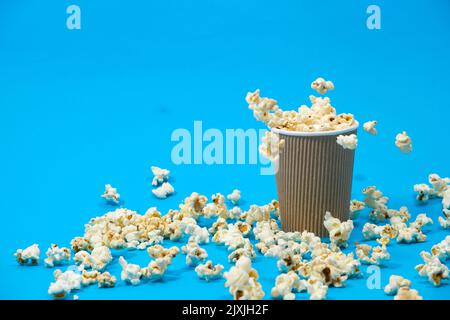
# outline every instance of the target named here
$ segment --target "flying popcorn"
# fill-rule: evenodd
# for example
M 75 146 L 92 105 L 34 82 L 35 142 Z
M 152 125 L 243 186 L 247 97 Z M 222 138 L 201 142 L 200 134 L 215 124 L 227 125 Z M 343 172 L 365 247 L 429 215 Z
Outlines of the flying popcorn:
M 199 264 L 195 269 L 195 271 L 200 279 L 205 279 L 203 280 L 209 281 L 221 278 L 222 276 L 222 272 L 224 268 L 224 266 L 220 264 L 214 265 L 216 266 L 213 265 L 211 259 L 204 264 Z
M 251 261 L 248 257 L 244 256 L 237 261 L 235 266 L 231 267 L 229 271 L 224 273 L 224 278 L 226 279 L 225 286 L 229 288 L 229 292 L 233 295 L 234 300 L 261 300 L 264 296 L 264 292 L 262 289 L 261 285 L 258 281 L 259 276 L 257 271 L 252 268 Z
M 395 144 L 399 150 L 403 153 L 410 153 L 412 150 L 412 143 L 411 139 L 404 130 L 403 132 L 396 135 Z
M 163 199 L 167 198 L 167 196 L 171 194 L 175 191 L 172 185 L 168 182 L 164 182 L 161 186 L 157 188 L 152 190 L 152 193 L 158 198 Z
M 241 197 L 241 193 L 240 190 L 236 189 L 234 189 L 232 193 L 227 196 L 228 201 L 229 200 L 235 205 L 237 204 Z
M 113 277 L 109 272 L 105 272 L 100 274 L 99 274 L 97 278 L 99 288 L 110 288 L 114 287 L 117 281 L 117 279 L 114 275 Z
M 355 134 L 352 134 L 348 135 L 338 135 L 336 139 L 337 143 L 345 149 L 354 150 L 356 149 L 358 140 L 356 135 Z
M 155 166 L 152 166 L 151 169 L 152 172 L 154 177 L 153 176 L 152 185 L 155 186 L 156 186 L 168 180 L 170 172 L 169 170 L 160 168 Z
M 359 212 L 365 208 L 365 203 L 361 201 L 355 200 L 351 200 L 350 205 L 350 209 L 349 207 L 350 213 L 350 218 L 353 220 L 357 219 L 359 215 Z
M 423 300 L 423 297 L 419 295 L 418 291 L 414 289 L 410 289 L 409 287 L 400 287 L 397 294 L 394 298 L 394 300 Z
M 16 257 L 16 261 L 21 265 L 37 265 L 40 257 L 40 250 L 38 244 L 34 244 L 24 249 L 18 249 L 14 255 Z
M 267 131 L 263 137 L 262 138 L 262 142 L 260 146 L 259 147 L 259 152 L 265 157 L 269 159 L 274 162 L 277 162 L 279 159 L 279 155 L 282 151 L 284 147 L 285 143 L 285 139 L 279 139 L 279 135 L 278 134 Z
M 403 276 L 395 275 L 391 275 L 389 279 L 389 283 L 385 286 L 384 291 L 386 294 L 391 295 L 395 295 L 397 294 L 399 289 L 405 287 L 409 289 L 411 285 L 411 281 L 402 277 Z
M 48 249 L 46 252 L 47 258 L 43 261 L 45 262 L 45 266 L 50 267 L 52 267 L 56 265 L 60 265 L 64 263 L 69 261 L 71 256 L 71 252 L 70 249 L 65 247 L 59 248 L 59 246 L 55 244 L 52 244 Z
M 117 191 L 117 189 L 112 187 L 110 184 L 106 184 L 105 186 L 105 190 L 103 194 L 100 196 L 103 198 L 108 202 L 110 203 L 117 204 L 119 203 L 120 195 Z
M 353 221 L 349 220 L 342 223 L 339 219 L 332 217 L 331 212 L 326 212 L 324 219 L 324 225 L 328 232 L 330 237 L 330 241 L 334 244 L 339 247 L 347 247 L 348 243 L 347 242 L 350 236 L 354 226 Z
M 377 129 L 374 127 L 377 125 L 377 121 L 368 121 L 363 124 L 363 128 L 364 130 L 372 135 L 377 135 Z
M 433 255 L 423 250 L 420 254 L 423 260 L 424 260 L 424 264 L 420 264 L 415 267 L 416 271 L 418 271 L 419 275 L 423 277 L 427 277 L 430 283 L 431 283 L 435 286 L 440 286 L 442 281 L 449 278 L 449 271 L 448 267 L 444 264 L 442 264 L 438 257 Z
M 49 287 L 48 292 L 54 299 L 65 299 L 72 291 L 81 289 L 81 274 L 75 272 L 70 270 L 63 272 L 58 269 L 53 272 L 55 282 L 51 283 Z
M 315 81 L 311 83 L 311 88 L 315 90 L 320 94 L 325 94 L 328 90 L 332 90 L 334 89 L 334 85 L 333 82 L 329 81 L 327 81 L 324 79 L 320 77 L 315 80 Z
M 206 250 L 200 247 L 197 242 L 191 240 L 186 245 L 182 247 L 182 252 L 187 255 L 186 256 L 186 264 L 189 266 L 195 267 L 196 266 L 201 262 L 206 260 L 208 256 Z
M 374 221 L 383 221 L 388 218 L 388 212 L 387 203 L 389 198 L 383 195 L 382 191 L 377 190 L 375 186 L 370 186 L 365 188 L 362 192 L 366 195 L 364 201 L 368 207 L 373 209 L 369 215 L 370 219 Z
M 301 280 L 297 274 L 293 271 L 288 271 L 290 272 L 281 274 L 277 277 L 275 281 L 275 285 L 271 291 L 271 296 L 275 299 L 291 300 L 295 300 L 295 292 L 299 292 L 306 289 L 305 280 Z

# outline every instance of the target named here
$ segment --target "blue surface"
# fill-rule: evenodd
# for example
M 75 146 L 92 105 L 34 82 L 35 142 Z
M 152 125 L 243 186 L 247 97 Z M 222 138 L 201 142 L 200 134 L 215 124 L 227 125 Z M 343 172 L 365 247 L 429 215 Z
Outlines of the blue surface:
M 308 2 L 304 1 L 143 1 L 75 1 L 82 9 L 82 30 L 66 29 L 66 8 L 72 1 L 23 1 L 1 0 L 0 5 L 0 131 L 1 140 L 0 186 L 2 221 L 0 260 L 0 299 L 48 299 L 47 290 L 53 271 L 44 267 L 19 267 L 12 256 L 15 250 L 37 242 L 43 252 L 52 243 L 67 245 L 72 237 L 82 234 L 84 225 L 90 218 L 110 210 L 100 197 L 105 183 L 111 183 L 120 190 L 125 207 L 142 212 L 153 205 L 163 212 L 176 207 L 192 190 L 209 195 L 216 192 L 228 193 L 234 188 L 242 189 L 244 208 L 253 203 L 264 204 L 276 197 L 274 176 L 260 176 L 260 165 L 173 165 L 170 156 L 172 131 L 177 128 L 192 129 L 194 120 L 203 120 L 203 128 L 264 128 L 255 121 L 244 100 L 247 91 L 260 88 L 263 95 L 275 98 L 285 110 L 308 102 L 309 84 L 319 75 L 333 80 L 337 89 L 328 95 L 339 112 L 352 112 L 362 122 L 375 119 L 379 121 L 379 135 L 374 137 L 361 133 L 356 154 L 353 198 L 362 199 L 361 190 L 368 185 L 377 185 L 390 199 L 389 206 L 396 209 L 405 204 L 414 215 L 425 211 L 436 223 L 428 230 L 428 240 L 423 244 L 390 245 L 391 259 L 382 270 L 382 286 L 391 274 L 401 274 L 410 279 L 425 299 L 450 299 L 450 284 L 435 288 L 417 275 L 413 267 L 420 262 L 419 252 L 442 240 L 450 232 L 440 229 L 437 220 L 441 210 L 440 201 L 434 200 L 424 206 L 416 203 L 412 190 L 413 183 L 426 182 L 431 171 L 449 177 L 449 132 L 450 105 L 446 96 L 450 83 L 450 4 L 447 0 L 425 1 L 346 1 L 345 5 L 335 1 Z M 221 280 L 209 283 L 199 280 L 194 272 L 184 265 L 184 255 L 175 259 L 163 282 L 131 287 L 120 281 L 115 289 L 86 288 L 79 292 L 80 299 L 173 299 L 192 298 L 225 299 L 230 297 Z M 329 289 L 329 299 L 392 299 L 379 290 L 367 290 L 366 277 L 350 281 L 345 289 Z M 151 195 L 151 164 L 172 169 L 176 193 L 167 200 L 158 200 Z M 267 298 L 277 273 L 275 260 L 258 256 L 255 263 Z M 366 9 L 369 4 L 379 4 L 382 14 L 382 30 L 366 29 Z M 405 129 L 413 140 L 414 152 L 404 156 L 394 147 L 395 134 Z M 226 248 L 206 245 L 211 258 L 226 265 Z M 148 263 L 146 252 L 124 252 L 131 262 Z M 350 240 L 362 240 L 360 230 L 368 217 L 364 211 Z M 118 277 L 120 269 L 116 259 L 108 270 Z M 299 294 L 298 299 L 307 299 L 307 294 Z

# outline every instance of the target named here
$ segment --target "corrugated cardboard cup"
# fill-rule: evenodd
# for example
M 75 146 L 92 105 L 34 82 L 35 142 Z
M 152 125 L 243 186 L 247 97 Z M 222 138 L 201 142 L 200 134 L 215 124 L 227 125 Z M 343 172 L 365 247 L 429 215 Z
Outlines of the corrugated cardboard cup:
M 351 194 L 354 159 L 354 150 L 345 149 L 336 143 L 337 135 L 357 134 L 358 122 L 354 126 L 342 130 L 325 132 L 295 132 L 272 128 L 271 132 L 279 134 L 279 138 L 285 140 L 285 145 L 279 156 L 279 162 L 276 179 L 282 227 L 283 231 L 300 231 L 307 230 L 321 237 L 326 236 L 327 232 L 323 225 L 323 220 L 326 210 L 342 221 L 349 220 L 349 206 Z

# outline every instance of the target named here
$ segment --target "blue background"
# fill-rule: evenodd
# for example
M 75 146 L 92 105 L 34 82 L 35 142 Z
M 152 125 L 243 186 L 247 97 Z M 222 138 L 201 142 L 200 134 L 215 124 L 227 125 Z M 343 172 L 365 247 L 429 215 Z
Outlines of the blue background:
M 29 1 L 1 0 L 0 5 L 0 192 L 1 202 L 0 299 L 48 299 L 47 290 L 53 271 L 43 267 L 19 267 L 14 260 L 13 251 L 36 242 L 40 244 L 42 255 L 51 243 L 68 246 L 71 238 L 82 234 L 84 222 L 111 209 L 100 197 L 106 182 L 119 188 L 125 207 L 142 212 L 154 205 L 163 213 L 179 204 L 192 190 L 209 195 L 216 192 L 227 194 L 234 188 L 242 189 L 244 209 L 253 203 L 264 204 L 277 197 L 274 176 L 260 176 L 260 165 L 173 165 L 170 156 L 172 131 L 177 128 L 193 129 L 193 120 L 203 120 L 203 128 L 263 128 L 253 117 L 244 100 L 247 91 L 260 88 L 263 96 L 274 97 L 285 110 L 308 102 L 311 81 L 320 76 L 333 80 L 337 88 L 329 95 L 338 112 L 352 112 L 362 122 L 375 119 L 379 121 L 379 135 L 375 137 L 360 132 L 356 155 L 353 197 L 362 200 L 362 187 L 376 184 L 390 199 L 389 207 L 408 206 L 413 215 L 424 211 L 435 220 L 425 243 L 388 246 L 392 257 L 381 273 L 383 287 L 392 273 L 408 277 L 426 299 L 450 299 L 449 283 L 436 288 L 415 273 L 414 266 L 420 262 L 419 252 L 442 240 L 448 233 L 436 223 L 442 207 L 438 199 L 424 205 L 417 204 L 412 191 L 413 184 L 427 181 L 428 174 L 434 172 L 444 176 L 450 175 L 448 122 L 450 117 L 448 94 L 450 66 L 450 4 L 447 0 L 423 1 L 266 1 L 209 0 L 187 1 Z M 225 299 L 230 297 L 221 280 L 207 284 L 184 264 L 184 255 L 176 258 L 163 282 L 131 287 L 120 281 L 115 289 L 86 288 L 79 292 L 80 299 L 177 299 L 188 298 Z M 392 299 L 380 290 L 368 290 L 365 277 L 349 281 L 346 289 L 329 289 L 329 299 Z M 151 193 L 151 164 L 171 169 L 176 194 L 166 200 L 158 200 Z M 276 261 L 258 256 L 254 263 L 268 298 L 277 273 Z M 82 30 L 67 30 L 66 25 L 66 7 L 75 3 L 81 7 Z M 379 4 L 382 13 L 381 30 L 369 30 L 366 26 L 366 10 L 369 4 Z M 409 155 L 402 155 L 394 145 L 395 134 L 404 130 L 413 138 L 414 152 Z M 206 248 L 214 262 L 226 263 L 226 248 L 209 244 Z M 149 259 L 146 252 L 122 252 L 128 260 L 145 265 Z M 351 241 L 362 240 L 361 230 L 369 212 L 363 211 Z M 120 269 L 116 259 L 108 270 L 119 277 Z M 298 299 L 307 299 L 307 294 L 299 294 Z

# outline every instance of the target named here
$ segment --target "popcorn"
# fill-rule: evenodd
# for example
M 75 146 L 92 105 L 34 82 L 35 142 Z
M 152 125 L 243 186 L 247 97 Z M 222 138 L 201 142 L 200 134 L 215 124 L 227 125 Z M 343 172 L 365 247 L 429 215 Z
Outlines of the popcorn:
M 213 216 L 217 216 L 226 219 L 229 217 L 229 213 L 227 207 L 225 203 L 225 198 L 222 194 L 218 193 L 212 195 L 212 203 L 208 203 L 203 209 L 203 215 L 207 218 L 209 218 Z
M 449 270 L 447 266 L 441 263 L 438 256 L 431 255 L 431 254 L 423 250 L 420 254 L 425 263 L 417 265 L 415 268 L 418 272 L 420 276 L 428 278 L 429 282 L 435 286 L 439 286 L 443 280 L 449 278 Z
M 261 286 L 257 281 L 259 276 L 257 271 L 252 268 L 251 261 L 248 257 L 242 256 L 236 263 L 229 271 L 224 273 L 224 278 L 226 279 L 225 286 L 229 288 L 229 291 L 232 295 L 235 300 L 261 300 L 264 296 L 264 292 Z
M 119 259 L 119 264 L 120 264 L 122 268 L 121 277 L 122 280 L 132 285 L 137 285 L 141 282 L 141 278 L 145 275 L 146 271 L 145 269 L 136 264 L 130 264 L 121 256 Z
M 326 299 L 327 292 L 329 288 L 320 281 L 316 279 L 309 279 L 306 286 L 307 288 L 308 293 L 310 296 L 310 300 L 322 300 Z
M 426 235 L 422 233 L 421 229 L 411 223 L 412 226 L 408 227 L 405 223 L 401 222 L 401 219 L 398 217 L 395 217 L 391 218 L 391 223 L 398 231 L 397 242 L 402 243 L 406 243 L 423 242 L 425 241 L 427 237 Z
M 445 229 L 450 228 L 450 188 L 447 188 L 442 194 L 443 198 L 442 202 L 443 208 L 443 213 L 444 217 L 439 217 L 438 220 L 441 227 Z
M 90 253 L 86 251 L 80 251 L 75 254 L 74 259 L 75 263 L 84 267 L 91 268 L 95 270 L 102 271 L 106 266 L 108 264 L 112 261 L 112 257 L 111 252 L 109 248 L 105 246 L 101 246 L 93 249 L 94 250 Z
M 74 290 L 79 290 L 81 286 L 81 275 L 71 270 L 65 271 L 64 274 L 61 270 L 56 269 L 53 274 L 55 281 L 51 283 L 48 290 L 48 294 L 52 295 L 53 299 L 64 299 Z
M 169 170 L 160 168 L 155 166 L 152 166 L 151 169 L 152 172 L 154 177 L 153 176 L 152 185 L 155 186 L 156 186 L 162 183 L 167 180 L 168 180 L 170 172 Z
M 400 287 L 397 294 L 394 298 L 394 300 L 423 300 L 423 297 L 419 295 L 418 291 L 414 289 L 410 289 L 409 287 Z
M 228 201 L 229 200 L 235 205 L 237 204 L 241 197 L 241 193 L 240 190 L 236 189 L 234 189 L 232 193 L 227 196 Z
M 64 247 L 60 248 L 56 244 L 52 244 L 48 249 L 46 252 L 47 258 L 43 261 L 45 262 L 45 266 L 50 267 L 52 267 L 56 265 L 60 265 L 64 263 L 69 261 L 71 256 L 71 252 L 69 248 Z
M 450 178 L 442 178 L 437 174 L 434 173 L 429 175 L 428 179 L 431 186 L 424 184 L 414 184 L 414 191 L 418 193 L 417 200 L 422 201 L 426 201 L 431 198 L 438 197 L 443 197 L 445 192 L 449 187 L 450 182 Z
M 75 238 L 71 240 L 70 244 L 71 244 L 72 249 L 75 253 L 79 251 L 91 251 L 93 248 L 89 240 L 83 237 L 75 237 Z
M 106 184 L 105 186 L 105 190 L 103 194 L 100 196 L 103 198 L 108 202 L 116 204 L 118 204 L 120 200 L 120 195 L 117 191 L 117 189 L 112 187 L 110 184 Z
M 196 219 L 201 215 L 205 207 L 207 201 L 207 197 L 203 195 L 198 194 L 197 192 L 193 192 L 190 196 L 186 198 L 183 204 L 180 204 L 180 207 L 181 213 L 189 217 Z
M 369 240 L 377 239 L 383 237 L 392 239 L 397 237 L 398 233 L 398 230 L 394 227 L 392 225 L 388 224 L 381 226 L 369 223 L 366 223 L 363 227 L 363 228 L 362 232 L 364 239 Z
M 248 211 L 244 212 L 242 216 L 242 219 L 246 221 L 247 223 L 252 224 L 255 222 L 263 221 L 267 221 L 271 219 L 271 214 L 277 215 L 278 213 L 279 208 L 279 204 L 277 200 L 273 200 L 271 203 L 261 206 L 255 205 L 251 205 Z
M 324 225 L 328 232 L 329 232 L 330 240 L 332 243 L 339 247 L 347 247 L 348 243 L 347 242 L 353 229 L 353 221 L 349 220 L 345 222 L 341 222 L 339 219 L 332 217 L 331 212 L 326 212 L 324 219 Z
M 435 193 L 434 189 L 430 188 L 427 184 L 415 184 L 413 188 L 415 193 L 416 192 L 418 193 L 416 199 L 420 201 L 426 201 L 431 198 L 434 197 Z
M 356 135 L 355 134 L 352 134 L 348 135 L 338 135 L 336 139 L 337 143 L 345 149 L 354 150 L 356 149 L 358 140 Z
M 256 253 L 253 248 L 253 245 L 248 240 L 248 238 L 243 247 L 238 248 L 231 252 L 228 256 L 228 261 L 231 262 L 235 262 L 239 260 L 242 256 L 246 256 L 252 260 L 256 257 Z
M 364 264 L 379 265 L 383 264 L 386 261 L 390 259 L 390 255 L 387 249 L 385 244 L 378 246 L 372 248 L 372 246 L 365 244 L 358 244 L 355 251 L 356 255 L 360 261 Z
M 210 233 L 214 235 L 217 231 L 224 229 L 228 229 L 228 224 L 226 220 L 226 219 L 219 217 L 212 225 L 208 230 Z
M 16 257 L 16 261 L 21 265 L 37 265 L 40 257 L 40 250 L 38 244 L 34 244 L 24 249 L 18 249 L 14 255 Z
M 433 256 L 437 256 L 442 262 L 446 261 L 450 256 L 450 236 L 449 234 L 446 238 L 439 243 L 435 245 L 431 248 L 431 252 Z
M 152 193 L 158 198 L 163 199 L 167 198 L 167 196 L 171 194 L 175 191 L 172 185 L 168 182 L 164 182 L 161 186 L 157 188 L 152 190 Z
M 372 135 L 377 135 L 377 129 L 374 127 L 377 125 L 377 121 L 368 121 L 363 124 L 363 128 L 364 130 Z
M 354 220 L 358 218 L 359 214 L 359 212 L 365 208 L 365 203 L 361 201 L 355 200 L 351 200 L 350 205 L 350 216 L 352 220 Z
M 399 289 L 402 288 L 407 288 L 409 289 L 411 285 L 411 281 L 402 277 L 403 276 L 395 275 L 391 275 L 389 279 L 389 284 L 385 286 L 384 291 L 386 294 L 391 295 L 395 295 L 397 294 Z
M 100 272 L 96 270 L 89 271 L 83 270 L 81 276 L 81 284 L 84 286 L 88 286 L 97 282 L 98 281 L 98 277 L 100 274 Z
M 415 220 L 416 221 L 411 222 L 410 225 L 411 228 L 417 228 L 415 229 L 421 230 L 424 226 L 431 225 L 433 224 L 433 220 L 431 218 L 427 217 L 427 215 L 423 213 L 419 214 L 418 214 Z
M 325 94 L 328 90 L 332 90 L 334 89 L 334 85 L 331 81 L 327 81 L 324 79 L 320 77 L 315 80 L 315 81 L 311 83 L 311 88 L 315 90 L 320 94 Z
M 229 217 L 232 219 L 241 219 L 242 217 L 242 209 L 236 206 L 229 211 Z
M 224 266 L 220 264 L 213 266 L 212 261 L 208 260 L 205 264 L 199 264 L 195 269 L 195 271 L 199 277 L 199 278 L 203 279 L 207 281 L 218 279 L 222 277 L 222 272 L 224 268 Z
M 178 247 L 174 246 L 170 248 L 164 248 L 163 246 L 159 245 L 155 245 L 153 246 L 148 248 L 147 251 L 150 257 L 157 259 L 158 258 L 165 259 L 168 265 L 172 264 L 171 263 L 173 258 L 176 257 L 179 252 L 180 251 Z
M 171 262 L 171 260 L 166 258 L 156 258 L 158 259 L 154 260 L 149 263 L 147 268 L 143 268 L 143 273 L 145 278 L 150 280 L 152 281 L 156 281 L 162 279 L 168 266 Z
M 362 191 L 366 196 L 364 200 L 365 204 L 369 207 L 373 209 L 369 215 L 370 219 L 376 221 L 382 221 L 388 218 L 388 212 L 387 203 L 390 198 L 385 197 L 381 191 L 377 190 L 375 186 L 369 186 Z
M 113 277 L 109 272 L 105 272 L 100 274 L 99 274 L 97 278 L 99 288 L 109 288 L 114 287 L 117 281 L 117 279 L 114 275 Z
M 403 153 L 410 153 L 412 150 L 412 143 L 411 139 L 404 130 L 403 132 L 396 135 L 395 144 L 400 150 Z
M 284 273 L 278 276 L 275 281 L 275 285 L 271 291 L 271 295 L 275 300 L 280 298 L 284 300 L 295 300 L 295 292 L 299 292 L 306 288 L 305 280 L 300 280 L 297 274 L 293 271 L 289 271 L 288 273 Z
M 259 152 L 265 157 L 274 162 L 278 162 L 280 153 L 283 149 L 285 144 L 285 140 L 284 139 L 280 139 L 278 134 L 267 131 L 263 137 L 262 138 L 262 142 L 260 146 L 259 147 Z
M 182 247 L 182 252 L 187 255 L 186 256 L 186 264 L 193 267 L 197 266 L 200 262 L 205 260 L 208 256 L 206 250 L 200 247 L 197 242 L 190 240 L 189 241 L 186 245 Z

